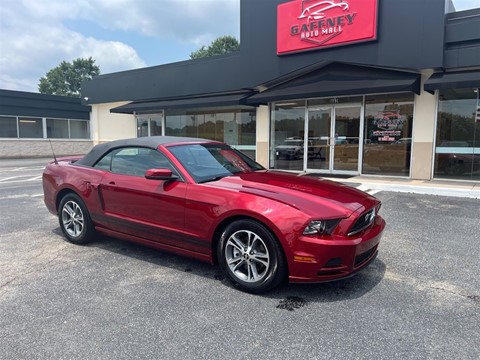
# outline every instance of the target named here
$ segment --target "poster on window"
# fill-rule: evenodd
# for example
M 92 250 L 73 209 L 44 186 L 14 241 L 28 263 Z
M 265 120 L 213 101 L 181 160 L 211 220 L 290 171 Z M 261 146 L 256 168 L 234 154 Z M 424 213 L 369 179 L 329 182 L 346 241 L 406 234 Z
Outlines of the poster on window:
M 406 117 L 399 112 L 401 111 L 382 111 L 377 113 L 374 118 L 372 123 L 373 127 L 372 136 L 372 140 L 377 140 L 374 142 L 395 142 L 401 138 Z

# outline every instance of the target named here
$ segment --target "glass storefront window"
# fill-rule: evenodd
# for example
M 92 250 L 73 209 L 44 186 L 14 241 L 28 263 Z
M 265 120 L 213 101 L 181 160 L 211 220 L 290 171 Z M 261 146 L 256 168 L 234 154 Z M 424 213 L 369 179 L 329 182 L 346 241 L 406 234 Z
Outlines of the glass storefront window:
M 27 118 L 23 117 L 18 119 L 19 137 L 22 138 L 43 138 L 43 122 L 41 118 Z
M 44 118 L 14 117 L 0 116 L 0 138 L 42 138 L 65 139 L 90 139 L 89 120 L 77 120 Z M 43 121 L 45 120 L 46 127 L 46 134 L 44 134 Z M 17 125 L 18 127 L 18 135 L 17 132 Z
M 47 119 L 47 138 L 61 138 L 68 139 L 69 135 L 68 120 L 62 119 Z
M 161 136 L 162 134 L 162 130 L 163 114 L 161 117 L 157 117 L 153 118 L 150 119 L 150 135 L 153 136 Z
M 365 118 L 362 174 L 373 174 L 399 176 L 408 176 L 410 172 L 410 164 L 412 137 L 413 116 L 414 106 L 414 98 L 413 94 L 389 94 L 383 95 L 365 96 Z
M 165 113 L 165 135 L 174 136 L 181 136 L 202 138 L 224 142 L 238 149 L 253 159 L 255 158 L 256 130 L 256 119 L 255 112 L 239 110 L 208 112 L 177 110 L 167 110 Z
M 438 107 L 436 141 L 434 171 L 434 176 L 438 178 L 444 178 L 468 180 L 480 180 L 480 121 L 477 121 L 475 116 L 478 104 L 478 89 L 449 89 L 440 91 Z
M 88 139 L 89 137 L 89 121 L 75 120 L 71 120 L 69 121 L 70 125 L 70 138 L 73 139 Z
M 271 156 L 270 161 L 271 167 L 277 169 L 302 171 L 304 167 L 303 165 L 304 143 L 305 121 L 305 111 L 306 113 L 305 101 L 290 101 L 292 102 L 276 103 L 272 104 L 271 123 Z
M 0 116 L 0 138 L 16 138 L 18 137 L 17 130 L 17 121 L 16 117 L 14 117 Z
M 142 114 L 136 116 L 137 128 L 137 137 L 154 136 L 162 136 L 163 118 L 163 114 L 161 113 L 159 114 Z

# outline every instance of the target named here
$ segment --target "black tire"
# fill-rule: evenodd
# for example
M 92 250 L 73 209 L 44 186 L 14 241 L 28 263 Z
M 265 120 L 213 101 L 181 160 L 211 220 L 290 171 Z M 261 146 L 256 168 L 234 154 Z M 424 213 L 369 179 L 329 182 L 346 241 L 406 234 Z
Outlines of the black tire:
M 81 245 L 87 244 L 93 240 L 95 234 L 95 230 L 88 211 L 84 203 L 78 195 L 71 193 L 66 195 L 61 199 L 58 212 L 59 223 L 61 229 L 68 241 L 74 244 Z
M 245 219 L 235 221 L 228 225 L 222 234 L 217 249 L 217 256 L 219 264 L 224 276 L 237 288 L 243 291 L 257 294 L 271 290 L 276 287 L 285 280 L 287 272 L 287 267 L 283 251 L 278 241 L 264 225 L 252 220 Z

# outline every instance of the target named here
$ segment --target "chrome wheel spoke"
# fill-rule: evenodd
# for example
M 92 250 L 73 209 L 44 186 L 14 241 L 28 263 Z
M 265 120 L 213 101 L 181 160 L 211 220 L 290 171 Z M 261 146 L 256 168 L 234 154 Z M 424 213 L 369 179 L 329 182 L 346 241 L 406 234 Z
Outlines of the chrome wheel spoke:
M 242 252 L 244 251 L 245 245 L 242 241 L 234 236 L 231 236 L 227 243 L 227 246 L 230 245 L 232 246 L 239 251 Z
M 245 260 L 242 258 L 237 264 L 233 266 L 232 271 L 238 271 L 239 268 L 243 267 L 244 263 L 245 265 Z
M 73 208 L 69 205 L 71 204 L 66 204 L 63 209 L 63 210 L 69 217 L 73 217 L 75 215 L 74 212 Z
M 249 263 L 249 279 L 253 281 L 257 281 L 258 280 L 260 276 L 259 275 L 256 267 L 254 263 Z
M 269 261 L 268 255 L 266 254 L 257 254 L 253 256 L 252 255 L 252 259 L 256 262 L 261 263 L 263 266 L 268 267 Z
M 238 262 L 242 262 L 243 260 L 243 256 L 241 255 L 235 257 L 234 258 L 228 259 L 227 258 L 227 263 L 229 266 Z

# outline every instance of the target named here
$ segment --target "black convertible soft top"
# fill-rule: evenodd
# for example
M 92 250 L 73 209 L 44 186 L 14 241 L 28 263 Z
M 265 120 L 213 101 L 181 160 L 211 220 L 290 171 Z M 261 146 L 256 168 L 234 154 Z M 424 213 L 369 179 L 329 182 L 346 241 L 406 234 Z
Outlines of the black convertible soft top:
M 149 137 L 143 137 L 117 140 L 105 143 L 99 144 L 93 147 L 90 152 L 85 155 L 85 156 L 74 163 L 77 165 L 87 166 L 91 167 L 105 154 L 111 150 L 116 148 L 132 146 L 156 149 L 161 145 L 165 145 L 175 143 L 199 143 L 214 142 L 214 141 L 205 139 L 184 137 L 162 136 L 151 136 Z

